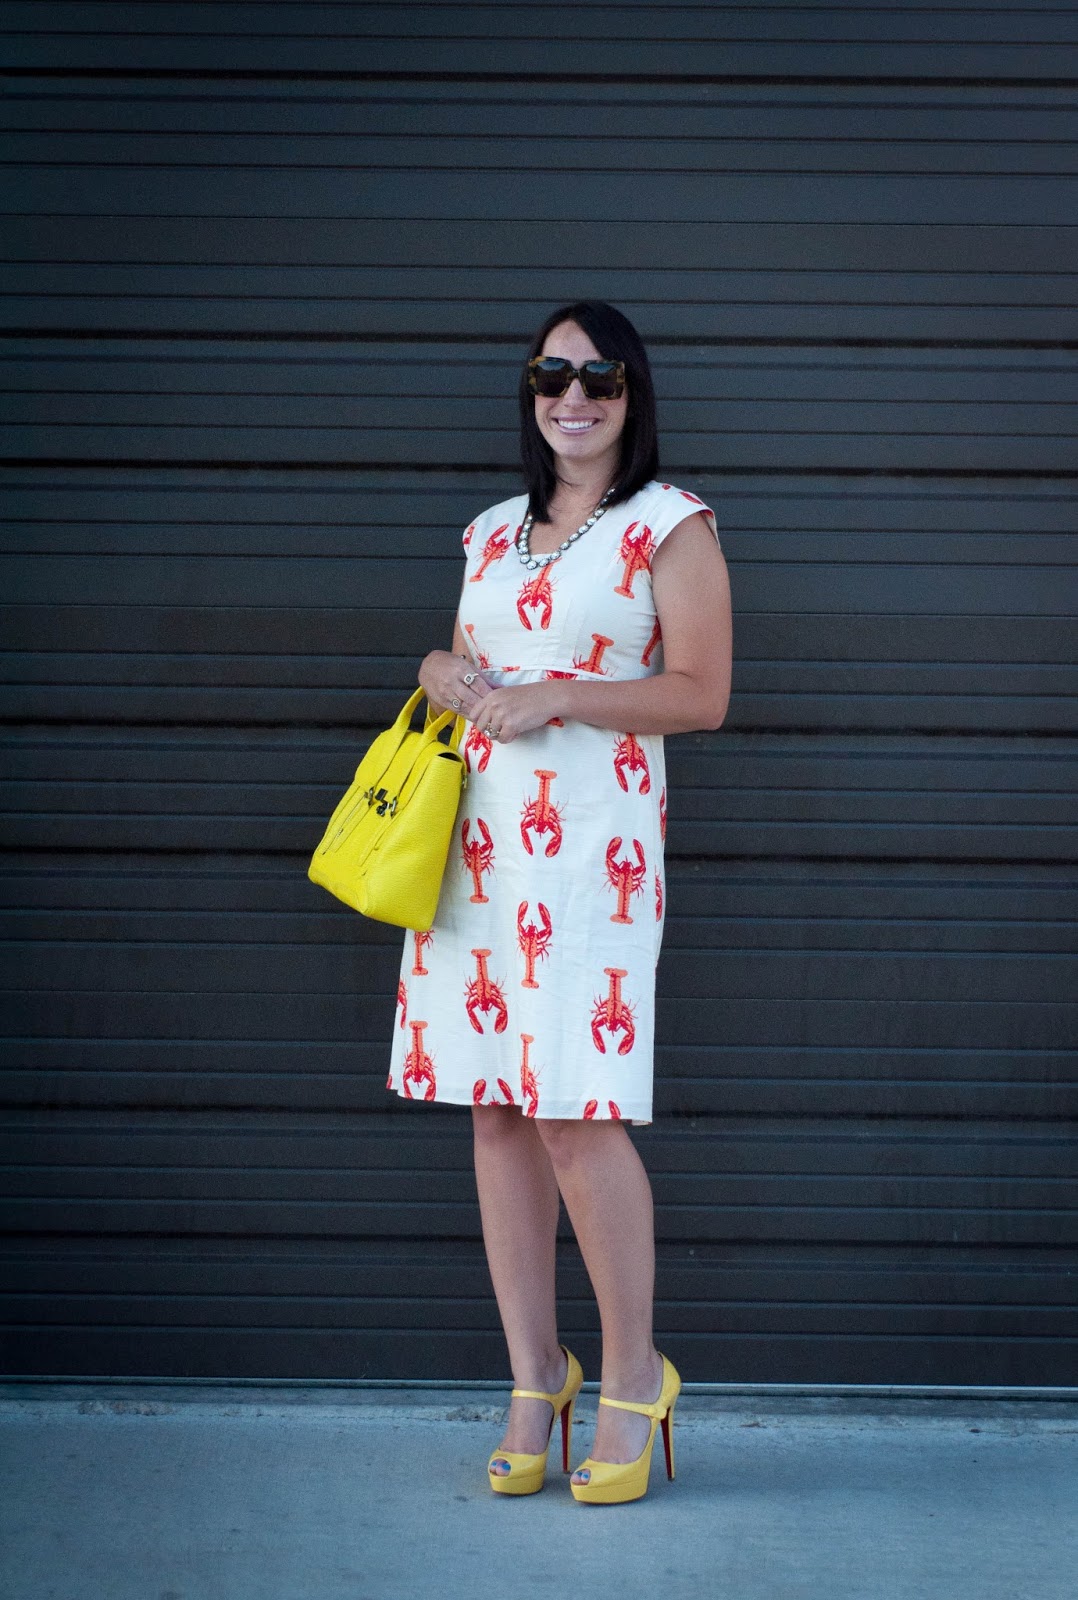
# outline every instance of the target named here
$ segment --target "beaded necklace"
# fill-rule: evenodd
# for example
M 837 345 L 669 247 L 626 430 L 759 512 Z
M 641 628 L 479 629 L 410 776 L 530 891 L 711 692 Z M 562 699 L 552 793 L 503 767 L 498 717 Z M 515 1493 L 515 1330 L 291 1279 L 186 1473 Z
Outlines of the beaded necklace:
M 519 529 L 515 540 L 518 555 L 522 564 L 533 570 L 547 565 L 557 559 L 578 539 L 589 530 L 605 511 L 607 503 L 613 494 L 613 485 L 603 495 L 586 521 L 554 551 L 543 555 L 533 556 L 530 549 L 530 534 L 534 519 L 533 514 L 529 511 Z

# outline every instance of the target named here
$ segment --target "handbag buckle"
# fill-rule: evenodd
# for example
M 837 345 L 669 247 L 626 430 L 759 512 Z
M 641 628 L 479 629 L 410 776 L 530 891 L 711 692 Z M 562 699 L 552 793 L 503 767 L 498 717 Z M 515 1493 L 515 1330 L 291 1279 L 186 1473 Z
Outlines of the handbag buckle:
M 395 816 L 398 805 L 398 796 L 389 798 L 387 792 L 383 787 L 376 791 L 373 798 L 380 801 L 376 808 L 378 816 L 384 816 L 388 810 L 390 816 Z

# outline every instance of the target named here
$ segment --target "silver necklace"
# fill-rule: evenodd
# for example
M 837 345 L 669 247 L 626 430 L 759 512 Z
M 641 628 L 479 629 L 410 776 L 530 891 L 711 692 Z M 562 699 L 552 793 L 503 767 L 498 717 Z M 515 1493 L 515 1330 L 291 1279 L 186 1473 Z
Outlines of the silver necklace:
M 554 551 L 543 555 L 533 556 L 530 549 L 530 534 L 534 519 L 533 514 L 529 511 L 519 529 L 515 541 L 519 559 L 526 567 L 533 570 L 545 566 L 558 559 L 572 544 L 586 533 L 602 515 L 613 492 L 613 485 L 603 495 L 586 521 Z

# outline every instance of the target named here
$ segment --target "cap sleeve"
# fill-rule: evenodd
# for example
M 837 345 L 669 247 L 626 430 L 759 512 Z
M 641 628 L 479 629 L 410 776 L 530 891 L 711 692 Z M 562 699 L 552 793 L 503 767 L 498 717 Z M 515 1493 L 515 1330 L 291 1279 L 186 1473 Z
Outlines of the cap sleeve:
M 720 549 L 717 532 L 717 520 L 712 509 L 696 496 L 671 484 L 664 483 L 657 485 L 653 503 L 648 507 L 647 516 L 656 549 L 675 527 L 695 513 L 700 513 L 711 530 Z
M 475 517 L 462 533 L 462 545 L 466 561 L 466 569 L 474 563 L 480 562 L 485 551 L 489 555 L 488 541 L 494 537 L 504 544 L 511 544 L 527 505 L 527 495 L 488 508 Z

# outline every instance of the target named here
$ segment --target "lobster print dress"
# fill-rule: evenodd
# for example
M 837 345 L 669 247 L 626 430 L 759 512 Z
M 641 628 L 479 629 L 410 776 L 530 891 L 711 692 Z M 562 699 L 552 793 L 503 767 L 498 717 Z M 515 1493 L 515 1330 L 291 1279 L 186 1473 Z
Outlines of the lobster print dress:
M 461 747 L 468 767 L 434 925 L 430 931 L 406 933 L 401 964 L 388 1087 L 407 1099 L 518 1107 L 529 1117 L 652 1121 L 655 978 L 664 922 L 666 790 L 663 738 L 556 719 L 502 746 L 469 723 Z M 528 506 L 524 494 L 485 511 L 463 535 L 466 565 L 459 617 L 473 663 L 492 687 L 563 677 L 599 681 L 653 676 L 663 668 L 661 636 L 651 590 L 650 559 L 670 530 L 697 511 L 716 529 L 714 513 L 690 493 L 654 481 L 600 518 L 561 558 L 532 572 L 519 560 L 514 541 Z

